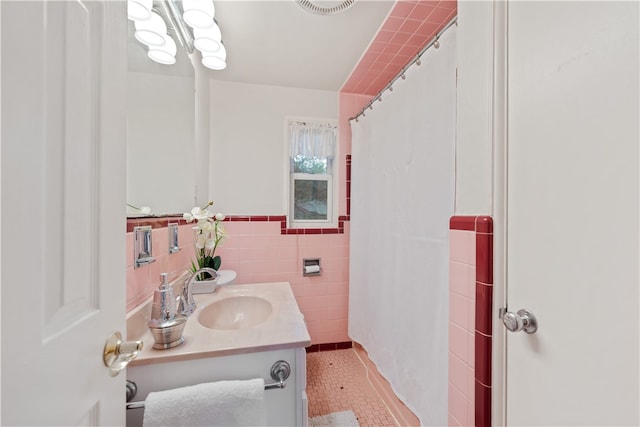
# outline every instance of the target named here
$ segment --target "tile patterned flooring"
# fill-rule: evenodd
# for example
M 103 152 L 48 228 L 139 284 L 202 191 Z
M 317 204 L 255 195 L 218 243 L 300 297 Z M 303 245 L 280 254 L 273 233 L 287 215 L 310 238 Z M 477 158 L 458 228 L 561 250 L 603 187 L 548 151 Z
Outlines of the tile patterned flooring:
M 365 367 L 353 349 L 339 350 L 307 353 L 307 379 L 308 415 L 312 417 L 340 411 L 353 410 L 357 417 L 361 427 L 377 427 L 388 426 L 398 427 L 397 423 L 368 380 Z

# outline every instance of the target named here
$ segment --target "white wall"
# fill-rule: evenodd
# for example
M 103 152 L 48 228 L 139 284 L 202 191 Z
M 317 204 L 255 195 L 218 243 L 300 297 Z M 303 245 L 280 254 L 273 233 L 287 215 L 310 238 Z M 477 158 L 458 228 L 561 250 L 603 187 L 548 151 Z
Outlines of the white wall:
M 317 117 L 338 120 L 338 92 L 258 85 L 210 80 L 211 117 L 211 153 L 209 193 L 215 204 L 214 211 L 237 215 L 285 215 L 285 182 L 288 166 L 285 155 L 284 119 L 288 116 Z
M 457 166 L 455 215 L 492 215 L 492 148 L 493 36 L 493 1 L 458 1 L 457 62 L 458 68 L 457 117 L 457 147 L 456 160 Z
M 190 57 L 194 69 L 195 99 L 195 157 L 194 161 L 196 186 L 194 206 L 204 206 L 209 200 L 209 169 L 210 145 L 210 97 L 208 71 L 201 63 L 201 55 L 194 53 Z
M 190 211 L 193 206 L 195 177 L 194 162 L 194 119 L 195 109 L 193 77 L 182 77 L 129 71 L 128 75 L 127 130 L 127 202 L 136 206 L 149 206 L 153 213 L 178 213 Z

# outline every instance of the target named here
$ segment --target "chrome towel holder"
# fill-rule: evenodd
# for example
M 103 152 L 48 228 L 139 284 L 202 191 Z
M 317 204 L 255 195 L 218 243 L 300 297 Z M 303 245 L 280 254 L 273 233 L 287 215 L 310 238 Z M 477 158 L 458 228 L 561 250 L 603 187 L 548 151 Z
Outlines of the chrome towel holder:
M 290 375 L 291 371 L 289 363 L 283 360 L 279 360 L 273 364 L 270 371 L 270 376 L 276 383 L 265 384 L 265 390 L 282 389 L 286 388 L 286 381 Z M 137 392 L 137 386 L 135 382 L 127 379 L 126 384 L 126 410 L 145 408 L 145 401 L 140 401 L 130 402 L 135 396 Z

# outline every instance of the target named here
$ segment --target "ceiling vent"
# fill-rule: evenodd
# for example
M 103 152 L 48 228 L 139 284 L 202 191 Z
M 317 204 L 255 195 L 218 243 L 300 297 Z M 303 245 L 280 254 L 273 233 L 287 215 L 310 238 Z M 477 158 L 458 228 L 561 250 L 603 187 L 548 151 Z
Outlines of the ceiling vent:
M 296 0 L 299 5 L 304 9 L 312 13 L 322 15 L 331 15 L 339 13 L 344 11 L 350 8 L 355 2 L 355 0 L 347 0 L 341 1 L 338 5 L 331 7 L 327 7 L 321 6 L 315 3 L 311 0 Z

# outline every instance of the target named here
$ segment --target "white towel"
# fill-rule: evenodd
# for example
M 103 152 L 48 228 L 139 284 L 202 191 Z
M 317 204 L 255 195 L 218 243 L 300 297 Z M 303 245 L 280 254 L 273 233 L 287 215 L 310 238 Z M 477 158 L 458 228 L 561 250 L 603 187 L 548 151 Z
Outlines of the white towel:
M 246 381 L 223 381 L 201 384 L 164 391 L 149 393 L 145 400 L 143 427 L 158 426 L 264 426 L 266 422 L 264 403 L 264 380 L 260 378 Z

